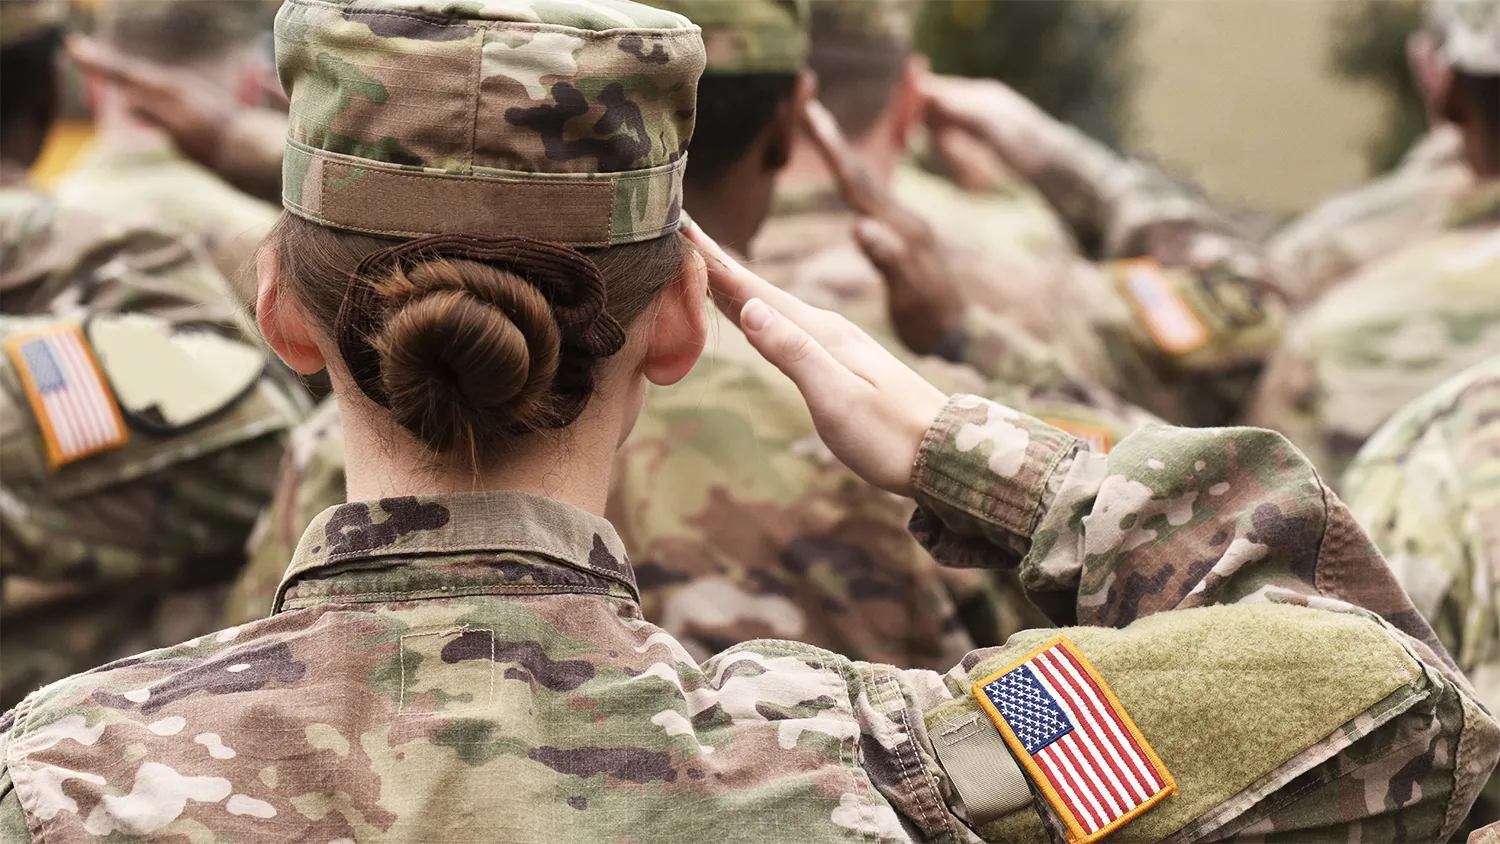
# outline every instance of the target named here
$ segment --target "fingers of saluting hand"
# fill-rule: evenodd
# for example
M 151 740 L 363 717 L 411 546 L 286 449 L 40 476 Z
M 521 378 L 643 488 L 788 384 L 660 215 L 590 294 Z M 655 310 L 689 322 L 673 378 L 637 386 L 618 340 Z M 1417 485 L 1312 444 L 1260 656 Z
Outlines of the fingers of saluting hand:
M 728 254 L 696 224 L 691 224 L 685 232 L 686 238 L 700 250 L 706 260 L 710 291 L 721 311 L 736 325 L 740 324 L 742 306 L 752 299 L 760 299 L 782 313 L 797 319 L 802 318 L 814 309 L 749 270 Z
M 809 100 L 803 114 L 803 124 L 839 187 L 841 194 L 854 210 L 865 216 L 883 216 L 889 213 L 892 198 L 873 178 L 859 156 L 850 146 L 838 126 L 835 117 L 817 100 Z
M 85 71 L 96 74 L 111 82 L 133 84 L 147 84 L 154 81 L 132 58 L 95 39 L 72 34 L 66 41 L 66 48 L 69 54 Z

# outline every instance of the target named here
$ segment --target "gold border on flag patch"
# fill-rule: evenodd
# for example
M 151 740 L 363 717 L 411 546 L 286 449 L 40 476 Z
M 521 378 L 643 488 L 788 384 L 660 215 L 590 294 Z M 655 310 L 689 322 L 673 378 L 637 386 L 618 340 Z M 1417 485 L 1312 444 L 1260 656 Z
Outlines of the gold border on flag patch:
M 72 462 L 123 446 L 128 440 L 128 432 L 120 409 L 81 326 L 75 323 L 62 323 L 9 338 L 6 348 L 23 386 L 43 437 L 49 470 L 55 471 Z M 45 358 L 29 359 L 24 348 L 35 343 L 44 343 Z M 35 369 L 44 363 L 51 371 L 40 373 Z M 44 376 L 48 383 L 40 383 Z
M 1115 832 L 1178 790 L 1174 779 L 1094 667 L 1066 637 L 1057 636 L 1002 670 L 993 673 L 971 687 L 971 694 L 995 724 L 1008 747 L 1062 821 L 1072 844 L 1091 844 Z
M 1199 350 L 1208 344 L 1211 336 L 1207 325 L 1169 281 L 1161 264 L 1152 258 L 1138 258 L 1119 261 L 1116 267 L 1117 283 L 1159 348 L 1171 355 L 1183 355 Z

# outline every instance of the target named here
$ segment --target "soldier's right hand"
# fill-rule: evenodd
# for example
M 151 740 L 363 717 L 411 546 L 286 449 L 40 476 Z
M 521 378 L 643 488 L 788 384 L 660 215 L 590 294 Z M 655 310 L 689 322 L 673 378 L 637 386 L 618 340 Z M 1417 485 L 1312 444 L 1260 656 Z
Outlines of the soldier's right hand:
M 842 135 L 832 115 L 821 104 L 811 100 L 804 115 L 805 127 L 847 202 L 860 216 L 854 232 L 862 251 L 882 275 L 887 291 L 887 309 L 898 338 L 913 352 L 958 359 L 956 333 L 961 330 L 967 305 L 950 248 L 923 218 L 903 206 L 889 191 L 876 182 Z
M 912 472 L 923 438 L 946 404 L 947 397 L 843 316 L 807 304 L 740 265 L 694 224 L 686 234 L 706 259 L 710 290 L 721 311 L 740 328 L 757 351 L 790 378 L 802 394 L 821 439 L 844 464 L 871 484 L 908 497 L 913 495 Z
M 925 101 L 924 120 L 935 137 L 947 132 L 966 132 L 990 146 L 1005 164 L 1024 177 L 1035 178 L 1047 164 L 1049 151 L 1053 144 L 1048 134 L 1058 126 L 1057 121 L 1028 99 L 997 80 L 928 74 L 921 80 L 921 92 Z
M 87 74 L 93 74 L 116 86 L 136 116 L 167 133 L 186 156 L 211 168 L 226 130 L 242 107 L 230 93 L 144 58 L 128 55 L 99 40 L 73 35 L 67 42 L 68 52 Z

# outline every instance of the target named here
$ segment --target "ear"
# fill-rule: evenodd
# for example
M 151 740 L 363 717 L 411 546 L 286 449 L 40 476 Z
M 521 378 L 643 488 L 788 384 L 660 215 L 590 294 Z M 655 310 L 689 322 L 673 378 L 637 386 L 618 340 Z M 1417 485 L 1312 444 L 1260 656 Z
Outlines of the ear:
M 925 56 L 913 53 L 905 61 L 900 80 L 890 105 L 891 119 L 889 124 L 895 150 L 907 150 L 910 133 L 924 120 L 924 81 L 931 72 L 929 60 Z
M 688 374 L 703 352 L 707 334 L 707 276 L 705 259 L 695 248 L 688 247 L 682 272 L 660 296 L 658 308 L 650 329 L 642 372 L 651 383 L 661 386 L 675 384 Z
M 312 332 L 301 310 L 285 299 L 285 292 L 279 282 L 276 257 L 272 249 L 262 248 L 257 254 L 257 284 L 256 317 L 259 328 L 268 345 L 294 371 L 303 375 L 313 375 L 326 367 L 326 359 L 314 341 Z
M 765 130 L 766 136 L 764 161 L 767 170 L 774 172 L 780 171 L 790 160 L 801 133 L 801 120 L 808 102 L 815 98 L 817 92 L 816 75 L 810 70 L 804 69 L 798 73 L 792 92 L 778 107 L 774 117 Z

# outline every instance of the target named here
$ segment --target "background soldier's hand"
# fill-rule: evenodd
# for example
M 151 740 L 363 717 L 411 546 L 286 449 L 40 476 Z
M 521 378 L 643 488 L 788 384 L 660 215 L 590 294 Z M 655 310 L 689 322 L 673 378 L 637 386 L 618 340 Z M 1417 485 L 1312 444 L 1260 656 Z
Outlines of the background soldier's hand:
M 965 132 L 984 142 L 1011 168 L 1023 176 L 1033 177 L 1047 164 L 1047 154 L 1052 145 L 1047 133 L 1057 127 L 1057 122 L 1032 102 L 999 81 L 929 74 L 922 79 L 922 92 L 925 98 L 925 121 L 936 138 L 950 132 Z
M 206 166 L 212 167 L 225 131 L 241 108 L 232 94 L 146 59 L 128 55 L 96 39 L 74 36 L 68 40 L 68 51 L 86 73 L 94 74 L 116 85 L 136 115 L 166 132 L 185 155 Z
M 710 289 L 717 305 L 740 328 L 757 351 L 793 380 L 806 402 L 820 436 L 839 460 L 869 483 L 895 493 L 910 496 L 913 465 L 925 433 L 944 407 L 948 398 L 841 315 L 810 306 L 744 268 L 695 225 L 686 234 L 706 258 Z
M 832 115 L 820 104 L 811 100 L 804 116 L 806 127 L 851 208 L 861 217 L 854 230 L 858 244 L 885 279 L 890 317 L 900 340 L 915 353 L 953 356 L 953 338 L 962 325 L 966 303 L 945 246 L 926 221 L 902 206 L 888 190 L 877 184 L 844 139 Z

